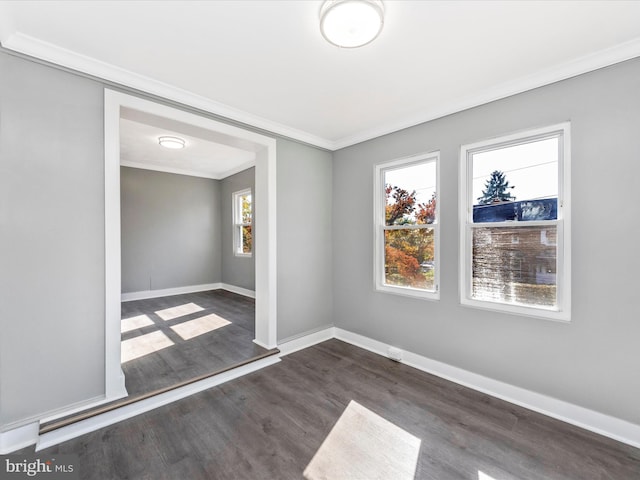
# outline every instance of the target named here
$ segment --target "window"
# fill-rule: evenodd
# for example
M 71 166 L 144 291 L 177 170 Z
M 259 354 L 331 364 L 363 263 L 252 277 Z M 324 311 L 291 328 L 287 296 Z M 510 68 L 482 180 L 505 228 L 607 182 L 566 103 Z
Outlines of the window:
M 375 288 L 380 291 L 432 299 L 439 298 L 439 276 L 438 173 L 439 153 L 428 153 L 375 166 L 375 255 L 374 262 Z
M 234 232 L 233 247 L 235 256 L 251 256 L 252 252 L 252 196 L 250 188 L 245 190 L 233 193 L 233 212 Z
M 460 256 L 461 304 L 565 321 L 570 320 L 570 299 L 569 136 L 569 122 L 468 145 L 461 147 L 460 208 L 461 227 Z

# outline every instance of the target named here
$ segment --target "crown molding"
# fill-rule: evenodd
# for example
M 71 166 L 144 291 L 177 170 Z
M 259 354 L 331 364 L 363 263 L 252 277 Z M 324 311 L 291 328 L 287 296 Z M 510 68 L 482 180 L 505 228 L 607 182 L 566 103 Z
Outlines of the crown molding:
M 84 73 L 118 84 L 164 98 L 254 127 L 328 150 L 334 151 L 462 111 L 602 68 L 640 56 L 640 38 L 635 39 L 583 56 L 516 80 L 503 83 L 440 107 L 421 112 L 415 115 L 391 122 L 336 140 L 327 139 L 264 118 L 229 106 L 179 88 L 40 40 L 15 31 L 2 41 L 2 46 L 7 49 Z
M 511 96 L 609 66 L 640 56 L 640 37 L 630 41 L 571 60 L 528 76 L 522 77 L 513 81 L 503 83 L 435 109 L 424 111 L 414 116 L 381 125 L 375 128 L 363 131 L 347 137 L 334 141 L 332 150 L 337 150 L 446 116 Z
M 246 162 L 238 166 L 216 175 L 190 169 L 184 169 L 133 161 L 121 160 L 120 165 L 126 167 L 155 171 L 166 173 L 174 174 L 197 177 L 216 180 L 222 180 L 230 176 L 255 166 L 255 161 Z
M 306 132 L 290 127 L 204 97 L 185 90 L 75 52 L 15 31 L 1 43 L 4 48 L 77 71 L 105 80 L 167 99 L 263 130 L 329 150 L 333 149 L 333 142 Z

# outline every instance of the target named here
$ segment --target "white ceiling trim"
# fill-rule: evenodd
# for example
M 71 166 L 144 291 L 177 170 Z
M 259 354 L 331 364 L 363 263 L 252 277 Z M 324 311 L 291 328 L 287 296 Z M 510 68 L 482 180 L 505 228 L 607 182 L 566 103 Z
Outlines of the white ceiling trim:
M 246 162 L 239 166 L 224 172 L 218 175 L 208 174 L 194 170 L 177 168 L 146 163 L 121 160 L 120 165 L 122 166 L 147 170 L 157 171 L 166 173 L 184 175 L 217 180 L 221 180 L 235 174 L 255 166 L 255 161 Z
M 106 80 L 196 108 L 270 132 L 288 137 L 323 148 L 328 149 L 333 148 L 333 143 L 327 140 L 311 134 L 211 100 L 179 88 L 75 52 L 21 33 L 17 32 L 12 34 L 2 42 L 2 47 Z
M 500 84 L 441 108 L 423 112 L 412 118 L 407 118 L 398 122 L 390 123 L 333 142 L 333 151 L 343 148 L 439 118 L 471 108 L 557 82 L 634 58 L 640 56 L 640 37 L 633 40 L 566 62 L 555 67 L 541 71 L 514 81 Z
M 336 141 L 323 138 L 246 112 L 121 68 L 17 32 L 2 42 L 2 47 L 27 55 L 171 100 L 280 135 L 333 151 L 458 112 L 559 81 L 640 56 L 640 38 L 635 39 L 573 60 L 515 81 L 501 84 L 441 108 L 423 112 L 413 117 L 385 124 Z

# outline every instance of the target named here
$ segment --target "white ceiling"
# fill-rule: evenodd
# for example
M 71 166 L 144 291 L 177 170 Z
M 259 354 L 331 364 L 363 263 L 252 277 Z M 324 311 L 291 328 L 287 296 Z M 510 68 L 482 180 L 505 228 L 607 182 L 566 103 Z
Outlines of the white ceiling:
M 166 118 L 122 107 L 120 123 L 120 151 L 121 165 L 138 168 L 216 179 L 221 179 L 255 165 L 256 153 L 250 149 L 238 148 L 242 145 L 232 146 L 222 140 L 222 136 L 212 131 Z M 159 146 L 159 136 L 180 136 L 185 142 L 185 148 L 176 150 Z
M 0 41 L 3 46 L 159 95 L 326 148 L 335 149 L 434 118 L 640 55 L 640 1 L 416 1 L 385 0 L 386 17 L 383 32 L 374 42 L 360 49 L 340 49 L 325 42 L 317 28 L 321 1 L 219 1 L 204 2 L 180 1 L 0 1 Z

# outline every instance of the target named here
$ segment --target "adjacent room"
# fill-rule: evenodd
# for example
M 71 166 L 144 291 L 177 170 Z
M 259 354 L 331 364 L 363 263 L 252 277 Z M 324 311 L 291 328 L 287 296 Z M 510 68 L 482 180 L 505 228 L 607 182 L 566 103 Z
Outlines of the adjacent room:
M 0 0 L 0 478 L 26 478 L 50 472 L 81 479 L 162 479 L 451 480 L 635 480 L 640 478 L 640 325 L 637 305 L 637 182 L 640 172 L 640 1 L 430 1 L 378 0 L 118 2 Z
M 253 205 L 252 194 L 255 188 L 255 152 L 215 142 L 216 132 L 123 107 L 120 116 L 120 186 L 122 315 L 121 320 L 121 359 L 127 393 L 127 401 L 217 373 L 265 355 L 269 351 L 255 343 L 255 271 L 251 230 Z

